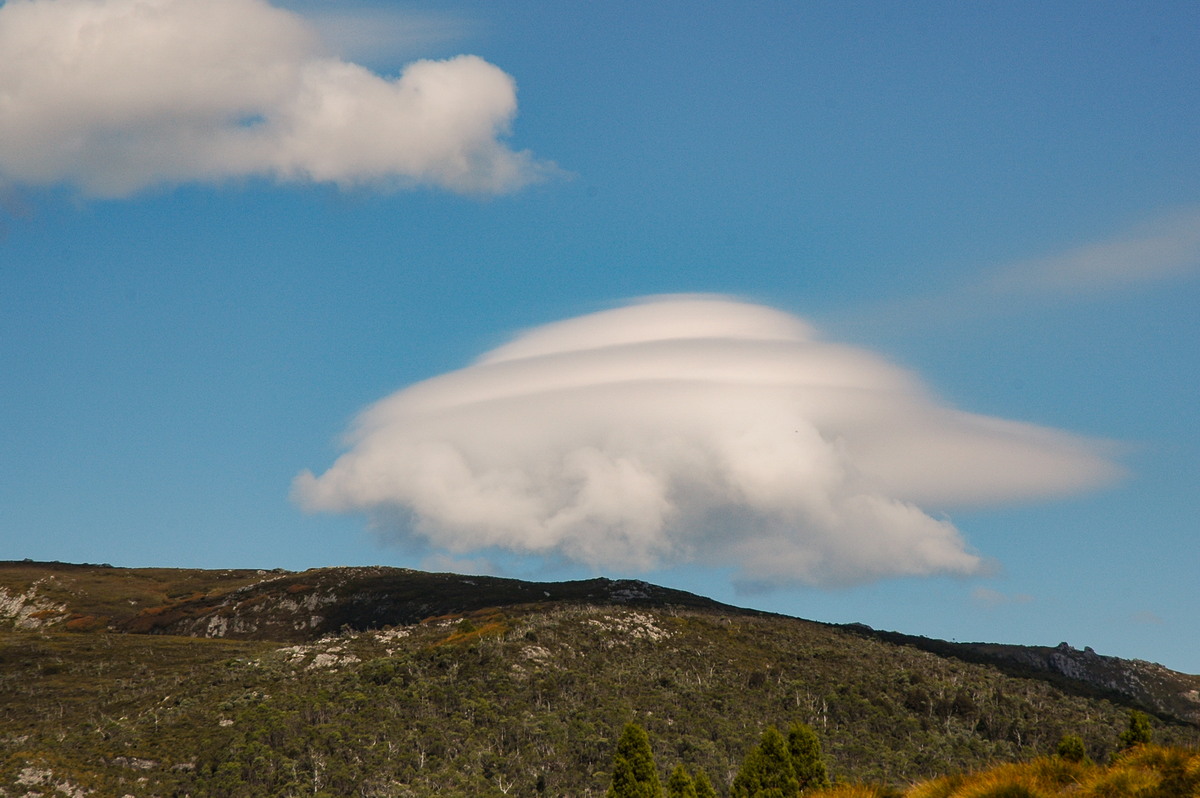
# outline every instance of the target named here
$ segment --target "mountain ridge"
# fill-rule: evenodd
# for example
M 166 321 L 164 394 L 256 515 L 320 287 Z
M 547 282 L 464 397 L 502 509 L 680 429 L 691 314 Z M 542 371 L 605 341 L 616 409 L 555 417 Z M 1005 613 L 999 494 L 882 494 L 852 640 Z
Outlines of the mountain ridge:
M 726 604 L 690 592 L 659 586 L 640 580 L 599 577 L 585 580 L 538 582 L 502 577 L 436 573 L 384 566 L 332 566 L 305 570 L 133 568 L 27 560 L 0 562 L 0 620 L 35 628 L 209 637 L 301 643 L 343 631 L 365 631 L 498 607 L 564 603 L 606 603 L 656 607 L 673 606 L 765 617 L 780 615 Z M 1156 663 L 1097 654 L 1089 646 L 1080 651 L 1064 642 L 1055 647 L 976 642 L 962 643 L 874 629 L 863 624 L 823 624 L 890 643 L 909 646 L 941 656 L 998 667 L 1008 673 L 1046 679 L 1079 692 L 1110 698 L 1168 719 L 1200 727 L 1200 676 L 1175 671 Z M 94 587 L 97 576 L 122 577 L 136 597 L 127 597 L 128 606 L 115 604 Z
M 820 735 L 829 767 L 838 779 L 900 786 L 918 779 L 1051 753 L 1066 733 L 1082 738 L 1088 755 L 1100 762 L 1117 750 L 1132 707 L 1149 709 L 1155 739 L 1170 745 L 1200 745 L 1200 726 L 1177 713 L 1098 685 L 998 659 L 1021 648 L 985 649 L 744 609 L 632 579 L 542 583 L 378 567 L 277 570 L 130 569 L 60 563 L 0 562 L 0 795 L 26 795 L 32 785 L 56 784 L 63 795 L 178 796 L 483 796 L 520 795 L 603 796 L 609 782 L 613 747 L 626 722 L 645 727 L 663 769 L 678 763 L 709 774 L 721 795 L 766 726 L 806 722 Z

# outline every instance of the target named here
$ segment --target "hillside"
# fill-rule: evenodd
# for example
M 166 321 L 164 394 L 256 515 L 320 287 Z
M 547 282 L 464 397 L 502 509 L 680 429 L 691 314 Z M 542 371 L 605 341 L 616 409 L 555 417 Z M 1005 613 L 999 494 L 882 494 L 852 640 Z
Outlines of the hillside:
M 835 777 L 900 784 L 961 768 L 1022 759 L 1051 750 L 1064 733 L 1080 734 L 1097 760 L 1112 752 L 1131 705 L 1153 709 L 1156 740 L 1194 745 L 1200 733 L 1185 711 L 1171 711 L 1115 684 L 1085 681 L 1010 660 L 1015 647 L 962 646 L 743 610 L 641 582 L 601 580 L 537 583 L 381 568 L 337 568 L 290 572 L 135 569 L 25 562 L 0 564 L 0 794 L 95 795 L 603 795 L 614 741 L 624 723 L 634 719 L 649 730 L 662 769 L 680 762 L 706 771 L 721 790 L 765 725 L 804 721 L 818 729 Z M 1165 671 L 1169 679 L 1138 683 L 1153 697 L 1198 688 L 1199 678 Z M 1104 658 L 1107 677 L 1148 665 Z

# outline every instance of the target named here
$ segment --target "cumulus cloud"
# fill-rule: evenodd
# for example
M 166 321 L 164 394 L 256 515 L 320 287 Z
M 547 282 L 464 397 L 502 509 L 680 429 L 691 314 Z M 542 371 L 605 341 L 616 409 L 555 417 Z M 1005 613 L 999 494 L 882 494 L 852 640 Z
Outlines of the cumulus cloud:
M 294 497 L 308 511 L 365 512 L 374 523 L 454 554 L 492 549 L 566 558 L 598 568 L 646 569 L 690 562 L 736 567 L 743 587 L 852 584 L 890 576 L 977 573 L 983 565 L 942 512 L 948 508 L 1057 496 L 1101 485 L 1119 473 L 1095 443 L 1055 430 L 963 412 L 939 403 L 915 376 L 866 351 L 823 341 L 808 323 L 778 310 L 719 297 L 689 296 L 654 299 L 537 328 L 484 355 L 469 367 L 410 386 L 364 410 L 347 440 L 348 450 L 321 477 L 305 471 L 294 480 Z
M 513 152 L 502 141 L 517 110 L 514 79 L 475 55 L 409 64 L 398 77 L 386 78 L 326 53 L 314 27 L 295 14 L 257 0 L 10 0 L 0 8 L 0 179 L 27 185 L 73 184 L 91 196 L 123 196 L 157 184 L 250 177 L 392 187 L 425 185 L 472 193 L 498 193 L 518 188 L 553 169 L 525 152 Z

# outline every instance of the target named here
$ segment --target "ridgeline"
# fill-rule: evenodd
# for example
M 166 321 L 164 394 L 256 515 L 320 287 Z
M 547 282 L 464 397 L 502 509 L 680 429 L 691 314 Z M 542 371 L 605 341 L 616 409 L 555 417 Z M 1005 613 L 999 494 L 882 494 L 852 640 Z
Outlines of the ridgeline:
M 617 738 L 629 721 L 646 728 L 665 775 L 677 763 L 708 773 L 721 796 L 765 728 L 803 722 L 817 731 L 833 779 L 894 785 L 1051 753 L 1065 734 L 1078 735 L 1092 759 L 1104 760 L 1117 748 L 1131 708 L 1149 712 L 1156 741 L 1193 746 L 1200 740 L 1200 677 L 1075 649 L 953 643 L 751 611 L 638 581 L 601 579 L 547 584 L 386 568 L 332 568 L 303 571 L 132 569 L 56 563 L 4 562 L 0 575 L 0 795 L 195 796 L 396 796 L 605 795 Z

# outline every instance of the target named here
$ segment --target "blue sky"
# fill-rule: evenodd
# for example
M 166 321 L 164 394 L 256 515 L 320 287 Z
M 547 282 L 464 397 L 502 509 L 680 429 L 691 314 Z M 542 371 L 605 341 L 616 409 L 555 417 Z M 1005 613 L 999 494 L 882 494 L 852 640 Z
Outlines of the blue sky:
M 766 610 L 960 640 L 1077 645 L 1200 674 L 1196 641 L 1200 442 L 1195 413 L 1200 393 L 1200 10 L 1193 3 L 720 3 L 288 4 L 224 0 L 184 27 L 196 48 L 172 45 L 170 28 L 125 23 L 137 0 L 98 0 L 114 52 L 137 55 L 93 63 L 54 36 L 82 5 L 59 2 L 64 18 L 39 17 L 49 0 L 12 0 L 0 7 L 0 39 L 10 54 L 0 75 L 0 556 L 131 565 L 286 568 L 365 564 L 480 570 L 539 579 L 634 576 Z M 736 548 L 711 531 L 691 543 L 726 557 L 606 558 L 563 545 L 532 554 L 505 537 L 477 547 L 429 511 L 389 524 L 368 506 L 307 513 L 292 494 L 299 473 L 324 474 L 350 447 L 341 438 L 362 410 L 398 390 L 458 370 L 531 328 L 623 306 L 641 296 L 715 294 L 714 320 L 732 306 L 804 319 L 820 341 L 846 346 L 910 375 L 941 407 L 1058 430 L 1125 475 L 1039 498 L 1017 488 L 989 503 L 882 494 L 952 528 L 980 567 L 769 581 L 770 589 L 745 591 Z M 411 125 L 412 107 L 381 104 L 379 91 L 417 59 L 437 60 L 421 96 L 438 98 L 447 84 L 471 89 L 445 120 Z M 261 77 L 277 64 L 306 66 L 306 92 L 351 103 L 353 126 L 319 127 L 304 104 L 264 78 L 221 82 L 230 61 Z M 874 546 L 870 523 L 854 536 L 856 556 Z M 982 466 L 978 476 L 1001 483 L 1022 475 Z M 903 451 L 925 467 L 940 456 L 919 446 Z M 448 140 L 470 155 L 464 165 L 438 147 Z M 594 517 L 586 535 L 610 535 Z

